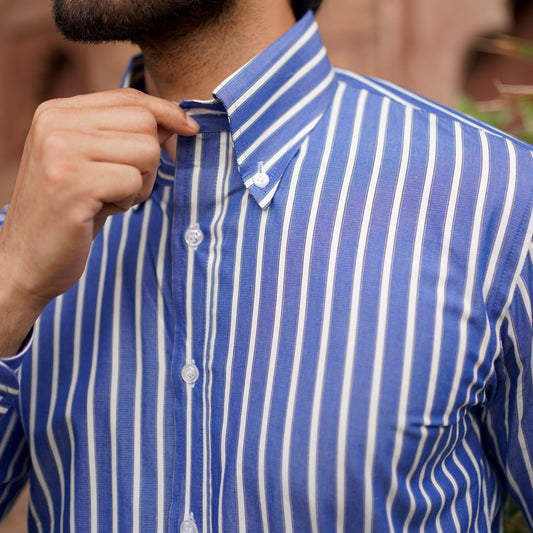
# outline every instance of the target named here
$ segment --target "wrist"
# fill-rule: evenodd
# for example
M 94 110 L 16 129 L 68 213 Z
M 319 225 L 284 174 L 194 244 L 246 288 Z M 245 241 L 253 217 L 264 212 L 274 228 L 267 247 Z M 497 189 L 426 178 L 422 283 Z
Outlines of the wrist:
M 48 302 L 25 291 L 24 288 L 19 286 L 9 274 L 9 269 L 7 263 L 0 260 L 0 295 L 0 358 L 12 356 L 18 353 L 20 349 L 24 344 L 35 322 Z

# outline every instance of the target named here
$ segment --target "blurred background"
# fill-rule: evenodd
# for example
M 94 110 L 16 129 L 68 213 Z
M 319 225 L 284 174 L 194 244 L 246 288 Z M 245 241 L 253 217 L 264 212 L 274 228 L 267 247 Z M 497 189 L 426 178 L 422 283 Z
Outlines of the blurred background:
M 366 0 L 325 0 L 318 17 L 322 35 L 334 64 L 368 75 L 386 78 L 444 104 L 478 116 L 533 142 L 533 46 L 533 0 Z M 35 107 L 43 100 L 117 87 L 129 58 L 137 49 L 127 45 L 86 46 L 67 42 L 57 33 L 50 14 L 50 2 L 43 0 L 0 0 L 0 205 L 9 200 L 19 159 Z M 0 533 L 21 533 L 26 531 L 27 493 L 24 493 L 9 516 L 0 527 Z M 509 502 L 507 532 L 526 531 L 515 507 Z

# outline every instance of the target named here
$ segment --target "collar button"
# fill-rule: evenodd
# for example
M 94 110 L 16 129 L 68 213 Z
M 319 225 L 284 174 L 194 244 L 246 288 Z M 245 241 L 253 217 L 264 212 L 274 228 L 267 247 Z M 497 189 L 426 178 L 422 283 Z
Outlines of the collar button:
M 267 187 L 270 181 L 268 174 L 263 171 L 259 171 L 261 172 L 256 173 L 253 178 L 253 183 L 258 187 L 263 189 L 263 188 Z

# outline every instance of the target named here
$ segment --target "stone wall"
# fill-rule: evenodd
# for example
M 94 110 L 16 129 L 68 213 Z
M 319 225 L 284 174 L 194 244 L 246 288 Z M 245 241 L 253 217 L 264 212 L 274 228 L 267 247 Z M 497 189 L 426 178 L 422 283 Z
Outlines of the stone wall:
M 458 91 L 462 84 L 466 56 L 477 36 L 496 30 L 505 30 L 510 24 L 508 0 L 324 0 L 323 8 L 319 16 L 323 36 L 334 62 L 359 72 L 388 79 L 447 105 L 453 105 Z

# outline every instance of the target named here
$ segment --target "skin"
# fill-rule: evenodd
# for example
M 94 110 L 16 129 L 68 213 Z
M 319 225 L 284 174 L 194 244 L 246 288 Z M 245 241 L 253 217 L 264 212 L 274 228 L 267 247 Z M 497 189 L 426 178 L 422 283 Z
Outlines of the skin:
M 33 324 L 48 303 L 74 285 L 83 273 L 92 241 L 108 217 L 124 211 L 147 198 L 153 188 L 162 144 L 172 153 L 176 142 L 174 134 L 195 135 L 199 126 L 186 116 L 176 102 L 188 98 L 209 99 L 215 86 L 286 32 L 295 22 L 288 0 L 231 0 L 232 7 L 222 14 L 195 26 L 185 16 L 183 24 L 160 41 L 146 39 L 141 44 L 145 57 L 148 95 L 129 89 L 111 91 L 46 102 L 37 109 L 26 142 L 9 211 L 0 236 L 0 357 L 16 353 Z M 169 4 L 174 0 L 151 0 L 155 3 Z M 90 2 L 94 0 L 65 0 L 72 2 Z

